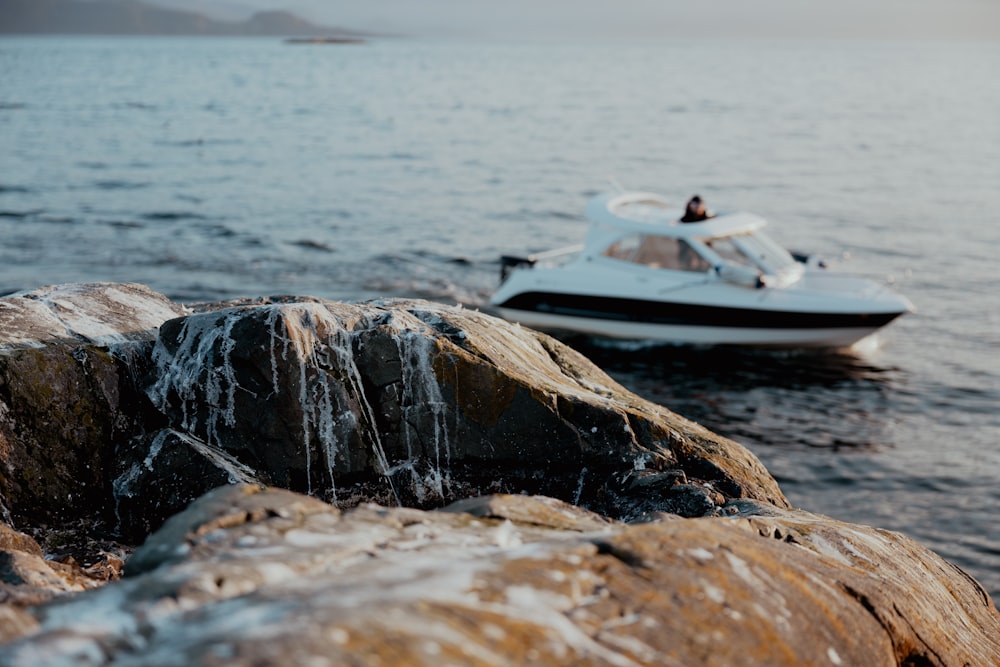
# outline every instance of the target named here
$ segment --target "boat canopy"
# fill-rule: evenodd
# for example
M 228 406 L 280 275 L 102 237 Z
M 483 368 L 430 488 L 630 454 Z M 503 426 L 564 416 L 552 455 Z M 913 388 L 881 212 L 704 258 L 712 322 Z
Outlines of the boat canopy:
M 702 239 L 750 233 L 766 226 L 765 219 L 750 213 L 742 212 L 721 213 L 702 222 L 684 223 L 679 221 L 683 214 L 683 208 L 671 205 L 662 196 L 652 193 L 631 192 L 622 194 L 606 193 L 595 196 L 589 203 L 586 210 L 586 216 L 591 223 L 585 243 L 585 253 L 596 255 L 625 235 L 636 233 L 677 238 L 688 238 L 693 237 Z
M 631 192 L 623 194 L 604 194 L 594 197 L 585 211 L 591 223 L 584 246 L 584 255 L 593 258 L 599 256 L 612 257 L 653 267 L 698 271 L 714 268 L 724 277 L 735 281 L 758 284 L 787 285 L 802 276 L 802 268 L 786 250 L 762 232 L 767 223 L 763 218 L 747 212 L 725 212 L 699 222 L 685 223 L 679 221 L 684 209 L 670 205 L 663 197 L 651 193 Z

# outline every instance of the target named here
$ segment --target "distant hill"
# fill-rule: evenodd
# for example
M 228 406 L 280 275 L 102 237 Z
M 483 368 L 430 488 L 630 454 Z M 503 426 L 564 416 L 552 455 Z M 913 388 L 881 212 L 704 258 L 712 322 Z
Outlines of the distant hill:
M 165 9 L 133 0 L 0 0 L 0 34 L 82 34 L 105 35 L 197 35 L 240 36 L 329 37 L 364 37 L 362 33 L 343 29 L 316 25 L 284 11 L 259 12 L 243 22 L 229 22 L 212 19 L 197 13 Z

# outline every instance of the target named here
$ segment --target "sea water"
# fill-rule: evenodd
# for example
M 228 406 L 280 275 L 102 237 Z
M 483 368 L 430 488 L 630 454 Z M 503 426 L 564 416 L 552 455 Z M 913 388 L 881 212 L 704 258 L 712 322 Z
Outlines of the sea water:
M 749 209 L 772 220 L 772 235 L 791 247 L 821 254 L 838 269 L 890 281 L 918 307 L 860 349 L 832 353 L 774 352 L 611 346 L 582 340 L 573 342 L 627 387 L 748 446 L 778 479 L 792 503 L 807 510 L 907 533 L 968 571 L 1000 598 L 1000 530 L 994 513 L 1000 505 L 1000 166 L 1000 44 L 967 42 L 621 41 L 486 43 L 387 38 L 362 45 L 290 45 L 274 39 L 72 38 L 0 38 L 0 293 L 71 281 L 138 281 L 183 302 L 291 292 L 351 301 L 382 296 L 413 296 L 483 308 L 499 277 L 498 257 L 576 243 L 586 229 L 581 214 L 588 197 L 617 183 L 683 200 L 697 191 L 713 209 Z

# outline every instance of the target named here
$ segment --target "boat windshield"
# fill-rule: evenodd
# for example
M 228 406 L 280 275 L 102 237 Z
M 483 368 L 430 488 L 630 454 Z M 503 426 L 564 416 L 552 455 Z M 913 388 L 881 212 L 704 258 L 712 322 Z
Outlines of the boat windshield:
M 712 268 L 712 264 L 701 256 L 692 246 L 682 239 L 654 235 L 634 234 L 620 239 L 603 251 L 602 255 L 608 257 L 653 268 L 684 271 L 705 272 Z
M 759 268 L 766 274 L 777 275 L 795 266 L 796 262 L 790 253 L 762 232 L 757 231 L 753 233 L 739 234 L 705 240 L 706 244 L 726 262 L 742 266 Z

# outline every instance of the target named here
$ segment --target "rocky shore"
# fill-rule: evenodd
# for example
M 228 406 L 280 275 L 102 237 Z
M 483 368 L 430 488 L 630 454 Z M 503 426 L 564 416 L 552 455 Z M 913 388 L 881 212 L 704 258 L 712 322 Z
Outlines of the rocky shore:
M 548 337 L 475 312 L 422 301 L 392 300 L 352 305 L 292 296 L 185 308 L 138 284 L 91 284 L 48 287 L 0 300 L 0 664 L 149 665 L 227 664 L 686 665 L 1000 665 L 1000 616 L 988 595 L 967 574 L 904 536 L 792 509 L 773 478 L 748 450 L 625 390 L 581 355 Z

